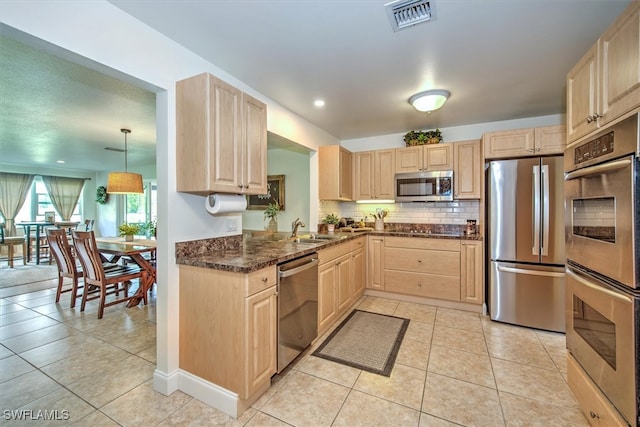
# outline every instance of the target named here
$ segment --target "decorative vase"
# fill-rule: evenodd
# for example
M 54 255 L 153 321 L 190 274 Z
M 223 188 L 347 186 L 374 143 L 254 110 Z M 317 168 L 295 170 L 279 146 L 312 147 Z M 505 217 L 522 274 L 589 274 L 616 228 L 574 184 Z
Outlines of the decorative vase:
M 335 230 L 335 224 L 327 224 L 327 229 L 328 233 L 333 233 Z
M 276 219 L 275 218 L 271 218 L 269 222 L 267 227 L 267 231 L 276 232 L 278 231 L 278 224 Z
M 125 241 L 130 242 L 134 240 L 134 236 L 132 235 L 125 235 Z
M 376 231 L 383 231 L 384 229 L 384 221 L 381 219 L 375 219 L 375 223 L 374 228 Z

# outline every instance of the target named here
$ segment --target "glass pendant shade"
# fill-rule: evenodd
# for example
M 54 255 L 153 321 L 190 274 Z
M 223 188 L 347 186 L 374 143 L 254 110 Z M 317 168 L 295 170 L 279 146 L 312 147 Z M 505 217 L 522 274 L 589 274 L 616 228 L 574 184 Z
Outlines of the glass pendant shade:
M 430 90 L 413 95 L 409 100 L 409 103 L 414 106 L 415 109 L 422 112 L 429 112 L 441 108 L 450 95 L 449 91 L 443 90 Z
M 142 175 L 135 173 L 129 173 L 127 170 L 127 134 L 131 133 L 131 129 L 121 129 L 121 132 L 125 134 L 125 172 L 113 172 L 109 173 L 107 185 L 107 193 L 114 194 L 143 194 L 144 191 L 142 179 Z

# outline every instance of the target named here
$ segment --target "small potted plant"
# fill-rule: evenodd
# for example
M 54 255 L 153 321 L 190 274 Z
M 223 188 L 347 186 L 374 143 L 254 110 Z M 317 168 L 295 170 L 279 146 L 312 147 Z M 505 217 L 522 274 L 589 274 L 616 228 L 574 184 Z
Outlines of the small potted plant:
M 140 226 L 136 224 L 130 224 L 122 223 L 118 228 L 120 236 L 124 236 L 125 237 L 125 241 L 133 241 L 133 237 L 140 231 Z
M 327 229 L 329 233 L 333 233 L 335 229 L 335 225 L 339 224 L 339 219 L 335 214 L 331 213 L 327 214 L 323 220 L 323 224 L 327 224 Z
M 409 131 L 403 138 L 407 146 L 423 145 L 428 144 L 434 144 L 442 142 L 442 135 L 439 129 L 424 131 Z
M 267 229 L 268 231 L 277 232 L 278 228 L 277 217 L 280 211 L 280 207 L 278 203 L 274 202 L 268 204 L 268 207 L 264 211 L 264 217 L 265 221 L 268 217 L 270 220 Z
M 156 220 L 152 220 L 154 221 L 150 221 L 143 224 L 142 229 L 148 237 L 156 237 L 157 224 Z

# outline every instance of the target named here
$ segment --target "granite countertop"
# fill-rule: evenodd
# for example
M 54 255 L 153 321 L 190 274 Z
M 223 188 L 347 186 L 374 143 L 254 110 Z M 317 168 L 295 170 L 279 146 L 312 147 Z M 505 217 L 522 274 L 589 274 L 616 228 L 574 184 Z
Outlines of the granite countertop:
M 482 240 L 482 234 L 465 235 L 459 232 L 448 230 L 444 232 L 416 230 L 383 230 L 385 231 L 337 232 L 333 234 L 341 239 L 323 241 L 319 243 L 302 243 L 289 239 L 288 233 L 282 233 L 255 235 L 247 230 L 243 235 L 176 243 L 176 262 L 181 265 L 186 265 L 240 273 L 248 273 L 318 251 L 366 235 L 469 240 Z

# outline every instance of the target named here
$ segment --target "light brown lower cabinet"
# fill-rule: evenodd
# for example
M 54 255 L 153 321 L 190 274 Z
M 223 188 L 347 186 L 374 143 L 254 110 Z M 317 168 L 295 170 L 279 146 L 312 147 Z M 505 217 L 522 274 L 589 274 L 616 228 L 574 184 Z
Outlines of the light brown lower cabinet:
M 364 252 L 364 238 L 359 239 L 363 239 L 339 244 L 318 252 L 320 263 L 318 271 L 318 335 L 324 333 L 335 321 L 338 317 L 345 313 L 362 294 L 365 287 L 357 283 L 362 282 L 364 275 L 364 265 L 363 260 Z
M 461 242 L 461 250 L 460 254 L 461 264 L 461 270 L 460 279 L 461 283 L 460 290 L 461 290 L 460 299 L 463 302 L 478 304 L 482 304 L 484 299 L 484 294 L 483 265 L 484 261 L 483 250 L 483 241 L 468 241 L 466 240 Z
M 367 236 L 367 270 L 366 289 L 384 290 L 384 246 L 385 238 L 382 236 Z
M 420 297 L 437 299 L 481 305 L 484 299 L 483 272 L 483 241 L 444 239 L 431 239 L 387 236 L 382 244 L 370 240 L 369 255 L 371 262 L 369 269 L 372 278 L 368 285 L 378 280 L 382 282 L 384 291 Z M 374 251 L 381 246 L 383 250 L 377 255 Z
M 460 240 L 425 239 L 417 238 L 387 237 L 385 241 L 384 256 L 384 282 L 386 291 L 418 296 L 456 301 L 460 301 Z
M 180 265 L 180 354 L 179 367 L 183 370 L 235 393 L 244 401 L 252 401 L 270 386 L 270 378 L 277 370 L 277 317 L 276 266 L 269 267 L 247 274 Z

